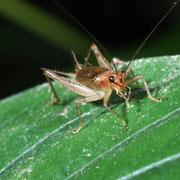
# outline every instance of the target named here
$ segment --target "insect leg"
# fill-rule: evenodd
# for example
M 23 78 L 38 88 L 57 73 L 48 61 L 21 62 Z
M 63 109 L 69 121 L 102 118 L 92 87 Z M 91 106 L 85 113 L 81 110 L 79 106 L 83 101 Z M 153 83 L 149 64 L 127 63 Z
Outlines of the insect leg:
M 82 103 L 96 101 L 102 99 L 104 95 L 103 93 L 99 93 L 101 94 L 97 94 L 93 96 L 80 99 L 77 101 L 78 112 L 80 123 L 80 124 L 77 128 L 72 131 L 74 133 L 78 133 L 79 131 L 83 126 L 83 125 L 80 109 L 80 104 Z
M 97 59 L 100 66 L 100 67 L 104 67 L 110 69 L 112 69 L 112 66 L 111 65 L 101 53 L 96 45 L 97 44 L 92 44 L 88 52 L 84 66 L 85 67 L 86 67 L 91 53 L 93 51 Z
M 77 60 L 76 56 L 74 52 L 75 51 L 71 51 L 72 54 L 78 68 L 78 69 L 82 69 L 82 68 L 78 61 Z
M 128 86 L 125 87 L 129 89 L 127 98 L 126 99 L 126 95 L 122 93 L 122 96 L 120 93 L 120 97 L 121 96 L 125 99 L 126 105 L 127 106 L 131 105 L 129 103 L 129 102 L 131 94 L 131 88 Z M 127 91 L 126 88 L 125 91 Z
M 83 85 L 78 82 L 68 79 L 58 75 L 52 71 L 47 69 L 42 69 L 44 70 L 44 74 L 45 76 L 50 78 L 56 81 L 60 84 L 65 87 L 71 91 L 75 93 L 83 96 L 88 97 L 95 95 L 96 95 L 96 92 L 93 90 Z
M 129 102 L 131 94 L 131 87 L 127 86 L 125 87 L 129 89 L 128 96 L 126 99 L 126 100 L 128 103 L 129 105 Z
M 126 78 L 130 72 L 131 73 L 134 79 L 134 77 L 136 77 L 133 71 L 129 66 L 126 72 Z M 144 88 L 144 85 L 141 86 L 141 84 L 140 86 L 137 80 L 135 80 L 136 83 L 138 88 Z M 127 81 L 127 80 L 126 79 L 126 81 Z
M 51 72 L 62 75 L 67 76 L 74 78 L 76 77 L 76 74 L 72 73 L 67 73 L 54 70 L 50 70 Z M 46 70 L 44 68 L 41 69 Z
M 121 119 L 122 123 L 123 123 L 125 130 L 127 130 L 127 126 L 122 117 L 119 115 L 114 111 L 108 107 L 108 103 L 110 96 L 112 92 L 111 90 L 110 90 L 106 92 L 104 96 L 103 102 L 103 106 L 107 108 L 107 110 L 114 114 L 115 115 L 120 119 Z
M 92 51 L 92 47 L 91 49 L 92 45 L 91 45 L 88 51 L 87 55 L 85 59 L 85 62 L 83 66 L 85 69 L 87 67 L 90 55 Z
M 54 88 L 54 86 L 53 86 L 51 81 L 49 77 L 45 74 L 46 77 L 51 89 L 52 89 L 51 103 L 49 104 L 53 105 L 57 105 L 60 101 L 60 100 Z M 55 96 L 56 100 L 55 102 L 53 99 L 53 94 Z
M 123 97 L 126 103 L 126 106 L 129 106 L 129 96 L 130 96 L 128 92 L 128 98 L 126 98 L 126 96 L 127 90 L 125 88 L 124 92 L 126 93 L 118 92 L 117 95 L 120 95 L 118 96 Z M 129 92 L 130 92 L 130 91 L 129 90 Z
M 152 97 L 148 87 L 147 84 L 147 83 L 142 75 L 136 75 L 138 76 L 134 76 L 133 78 L 126 80 L 126 86 L 140 79 L 142 79 L 143 83 L 144 83 L 144 87 L 147 93 L 149 98 L 154 101 L 158 102 L 162 102 L 160 101 L 164 98 L 163 97 L 159 99 Z
M 112 60 L 117 67 L 118 65 L 118 69 L 119 67 L 120 69 L 124 66 L 128 64 L 128 62 L 123 61 L 118 58 L 113 58 Z

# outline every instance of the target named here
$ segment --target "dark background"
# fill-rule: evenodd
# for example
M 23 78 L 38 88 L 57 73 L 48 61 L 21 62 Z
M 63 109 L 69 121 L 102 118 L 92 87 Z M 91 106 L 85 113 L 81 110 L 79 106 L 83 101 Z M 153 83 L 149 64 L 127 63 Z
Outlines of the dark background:
M 121 52 L 121 59 L 127 60 L 131 58 L 133 54 L 140 44 L 172 5 L 174 1 L 170 0 L 154 0 L 118 1 L 108 0 L 92 1 L 81 1 L 57 0 L 60 4 L 90 32 L 97 39 L 101 42 L 111 56 L 117 56 Z M 1 79 L 0 100 L 8 96 L 44 82 L 45 79 L 40 68 L 42 67 L 46 67 L 63 71 L 73 71 L 74 64 L 70 53 L 71 49 L 78 51 L 82 49 L 73 49 L 76 47 L 72 47 L 68 52 L 62 48 L 50 42 L 45 38 L 41 37 L 14 21 L 9 17 L 0 12 L 0 68 L 1 66 L 0 75 Z M 156 31 L 138 55 L 137 57 L 145 57 L 165 55 L 172 55 L 180 53 L 179 45 L 180 29 L 180 4 L 178 4 Z M 60 8 L 50 0 L 26 0 L 37 8 L 57 18 L 63 19 L 65 23 L 69 23 L 83 33 L 90 37 L 92 43 L 98 43 L 92 38 Z M 159 42 L 161 45 L 157 46 Z M 88 49 L 87 47 L 81 47 Z

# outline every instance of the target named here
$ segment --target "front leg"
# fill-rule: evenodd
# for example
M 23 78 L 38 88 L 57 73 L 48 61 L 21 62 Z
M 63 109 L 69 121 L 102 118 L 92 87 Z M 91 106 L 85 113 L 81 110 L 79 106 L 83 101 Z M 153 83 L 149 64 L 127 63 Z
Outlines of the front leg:
M 103 106 L 106 108 L 108 108 L 106 109 L 115 115 L 120 119 L 121 119 L 122 122 L 124 126 L 124 127 L 126 131 L 128 127 L 127 126 L 123 119 L 123 118 L 110 108 L 108 106 L 108 102 L 112 92 L 112 90 L 110 90 L 106 92 L 104 96 L 103 102 Z
M 126 80 L 126 86 L 132 83 L 138 81 L 136 80 L 142 79 L 143 83 L 144 83 L 144 87 L 147 93 L 149 98 L 154 101 L 158 102 L 162 102 L 160 101 L 165 97 L 162 97 L 159 99 L 152 97 L 152 96 L 147 85 L 147 83 L 142 75 L 136 75 L 138 76 L 134 76 L 133 78 Z
M 129 102 L 131 94 L 131 87 L 127 86 L 125 87 L 129 89 L 127 98 L 124 100 L 128 101 L 126 103 L 127 106 L 129 106 Z
M 128 69 L 126 71 L 126 78 L 130 72 L 131 73 L 134 79 L 134 77 L 136 77 L 133 71 L 129 66 Z M 141 84 L 140 86 L 137 80 L 135 80 L 136 83 L 138 88 L 144 88 L 144 85 L 141 86 Z

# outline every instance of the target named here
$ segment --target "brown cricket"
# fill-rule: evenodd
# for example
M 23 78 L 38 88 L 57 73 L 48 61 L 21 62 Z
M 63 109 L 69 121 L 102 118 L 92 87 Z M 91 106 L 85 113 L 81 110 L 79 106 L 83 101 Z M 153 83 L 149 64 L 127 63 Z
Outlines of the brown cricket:
M 86 61 L 83 66 L 79 64 L 73 52 L 72 53 L 77 66 L 76 74 L 70 73 L 59 72 L 43 68 L 44 74 L 47 78 L 49 84 L 52 90 L 53 96 L 55 96 L 56 100 L 51 99 L 51 104 L 53 105 L 58 104 L 60 100 L 50 80 L 50 78 L 54 80 L 71 91 L 84 97 L 84 98 L 77 100 L 78 113 L 80 121 L 80 125 L 75 129 L 71 132 L 77 133 L 83 126 L 80 109 L 80 104 L 82 103 L 95 101 L 103 99 L 103 105 L 107 110 L 111 112 L 119 118 L 122 122 L 126 131 L 127 126 L 122 117 L 110 108 L 108 106 L 108 102 L 110 97 L 113 90 L 115 90 L 117 95 L 123 97 L 128 107 L 131 93 L 131 89 L 129 85 L 134 82 L 137 84 L 138 88 L 144 87 L 146 91 L 149 98 L 154 101 L 159 102 L 163 99 L 161 98 L 159 99 L 152 97 L 148 87 L 146 81 L 142 75 L 135 75 L 133 71 L 129 66 L 131 61 L 127 66 L 125 71 L 120 71 L 114 70 L 112 66 L 101 53 L 96 45 L 92 44 L 88 52 Z M 99 67 L 87 67 L 89 57 L 92 51 L 93 51 L 98 61 Z M 112 59 L 113 64 L 125 64 L 125 62 L 115 59 L 114 63 Z M 76 82 L 67 78 L 60 76 L 61 75 L 67 76 L 75 78 Z M 140 86 L 138 83 L 139 78 L 143 81 L 144 85 Z M 127 79 L 128 73 L 131 73 L 132 77 Z

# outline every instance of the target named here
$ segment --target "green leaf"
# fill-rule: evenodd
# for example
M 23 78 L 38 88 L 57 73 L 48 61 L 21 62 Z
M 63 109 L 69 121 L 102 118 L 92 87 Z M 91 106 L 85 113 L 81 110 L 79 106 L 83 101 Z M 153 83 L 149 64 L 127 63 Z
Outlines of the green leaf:
M 139 179 L 180 179 L 180 172 L 180 113 L 180 56 L 175 56 L 167 57 L 160 57 L 136 60 L 130 65 L 136 74 L 142 74 L 149 83 L 149 87 L 153 96 L 158 97 L 165 96 L 166 98 L 160 103 L 152 101 L 148 98 L 145 90 L 136 88 L 136 85 L 132 85 L 133 89 L 130 103 L 131 107 L 127 108 L 124 101 L 119 97 L 114 94 L 110 100 L 111 108 L 123 117 L 128 124 L 129 130 L 125 132 L 121 121 L 111 113 L 102 107 L 102 102 L 88 103 L 81 105 L 81 109 L 84 127 L 78 134 L 70 134 L 66 132 L 80 125 L 77 113 L 77 106 L 75 101 L 79 96 L 54 83 L 61 100 L 60 104 L 56 106 L 51 106 L 46 102 L 50 101 L 50 95 L 47 93 L 48 89 L 48 84 L 46 83 L 8 98 L 0 102 L 0 179 L 72 179 L 76 178 L 81 179 L 130 179 L 134 178 Z

